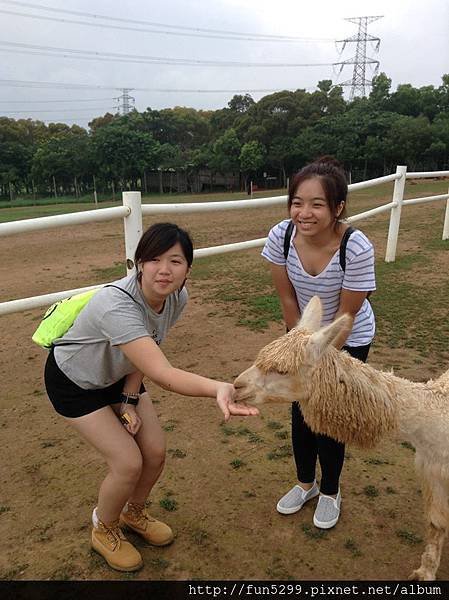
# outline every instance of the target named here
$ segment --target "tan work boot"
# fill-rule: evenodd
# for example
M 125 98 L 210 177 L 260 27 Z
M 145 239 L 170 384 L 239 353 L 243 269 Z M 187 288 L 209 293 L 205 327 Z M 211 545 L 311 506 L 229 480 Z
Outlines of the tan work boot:
M 107 526 L 99 520 L 97 525 L 92 528 L 92 548 L 101 555 L 112 568 L 121 571 L 135 571 L 141 568 L 143 564 L 142 557 L 138 551 L 125 537 L 119 526 L 119 520 Z
M 149 515 L 143 504 L 128 503 L 125 507 L 120 516 L 120 526 L 126 526 L 134 532 L 138 534 L 149 543 L 156 546 L 164 546 L 170 544 L 173 540 L 174 536 L 170 527 L 164 523 L 157 520 Z

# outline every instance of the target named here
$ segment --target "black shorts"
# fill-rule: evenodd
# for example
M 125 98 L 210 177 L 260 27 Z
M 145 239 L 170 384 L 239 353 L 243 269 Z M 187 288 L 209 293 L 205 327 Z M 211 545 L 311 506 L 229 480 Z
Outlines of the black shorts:
M 60 369 L 55 361 L 53 347 L 48 356 L 45 367 L 44 377 L 47 394 L 56 411 L 64 417 L 74 418 L 89 414 L 97 410 L 115 403 L 120 403 L 124 384 L 126 378 L 124 377 L 112 385 L 105 388 L 98 389 L 86 390 L 80 387 L 68 378 Z M 142 385 L 140 392 L 146 391 Z

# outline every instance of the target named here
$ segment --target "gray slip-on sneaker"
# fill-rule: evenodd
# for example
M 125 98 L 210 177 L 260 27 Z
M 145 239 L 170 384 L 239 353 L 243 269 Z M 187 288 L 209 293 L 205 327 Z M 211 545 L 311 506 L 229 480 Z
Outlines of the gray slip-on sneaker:
M 336 498 L 324 494 L 320 494 L 317 506 L 313 518 L 313 522 L 316 527 L 324 529 L 328 529 L 334 526 L 338 521 L 340 513 L 341 499 L 341 495 L 339 490 Z
M 282 514 L 293 514 L 301 509 L 305 502 L 315 497 L 319 494 L 319 489 L 316 480 L 311 489 L 306 491 L 300 485 L 296 485 L 279 500 L 276 507 L 277 511 Z

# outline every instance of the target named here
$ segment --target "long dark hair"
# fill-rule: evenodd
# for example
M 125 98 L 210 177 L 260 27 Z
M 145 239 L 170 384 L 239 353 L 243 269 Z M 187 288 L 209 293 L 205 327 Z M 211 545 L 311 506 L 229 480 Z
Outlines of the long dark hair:
M 325 197 L 331 211 L 335 216 L 341 202 L 345 202 L 343 209 L 339 214 L 339 218 L 343 218 L 346 216 L 346 201 L 348 190 L 348 186 L 346 176 L 342 164 L 337 160 L 330 156 L 322 156 L 304 167 L 292 177 L 289 187 L 288 200 L 288 209 L 290 210 L 294 196 L 299 185 L 308 179 L 319 178 L 322 186 L 325 193 Z
M 143 234 L 137 246 L 135 253 L 135 264 L 137 272 L 139 264 L 153 259 L 163 254 L 179 242 L 186 260 L 190 269 L 193 261 L 193 243 L 189 233 L 176 225 L 172 223 L 155 223 L 148 228 Z

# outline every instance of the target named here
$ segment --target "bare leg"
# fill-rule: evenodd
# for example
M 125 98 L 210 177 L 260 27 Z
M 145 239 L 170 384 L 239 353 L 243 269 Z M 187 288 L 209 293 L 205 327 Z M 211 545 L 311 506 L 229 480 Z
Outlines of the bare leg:
M 440 563 L 443 545 L 448 532 L 449 522 L 449 507 L 447 493 L 448 484 L 441 479 L 441 467 L 438 465 L 434 470 L 433 474 L 426 473 L 423 477 L 423 491 L 425 518 L 427 523 L 426 546 L 421 558 L 421 566 L 410 575 L 410 579 L 421 580 L 434 580 Z M 440 471 L 436 475 L 435 471 Z
M 109 466 L 109 472 L 100 486 L 97 510 L 98 517 L 104 523 L 109 524 L 118 520 L 121 511 L 133 490 L 140 476 L 142 468 L 142 456 L 139 448 L 133 437 L 127 432 L 118 419 L 111 407 L 105 407 L 82 417 L 65 419 L 81 436 L 100 452 Z
M 160 424 L 154 407 L 148 393 L 143 393 L 137 407 L 137 411 L 142 421 L 142 425 L 135 437 L 135 440 L 139 447 L 143 460 L 143 465 L 140 477 L 129 499 L 131 503 L 144 504 L 152 488 L 160 476 L 164 467 L 166 450 L 165 436 Z

